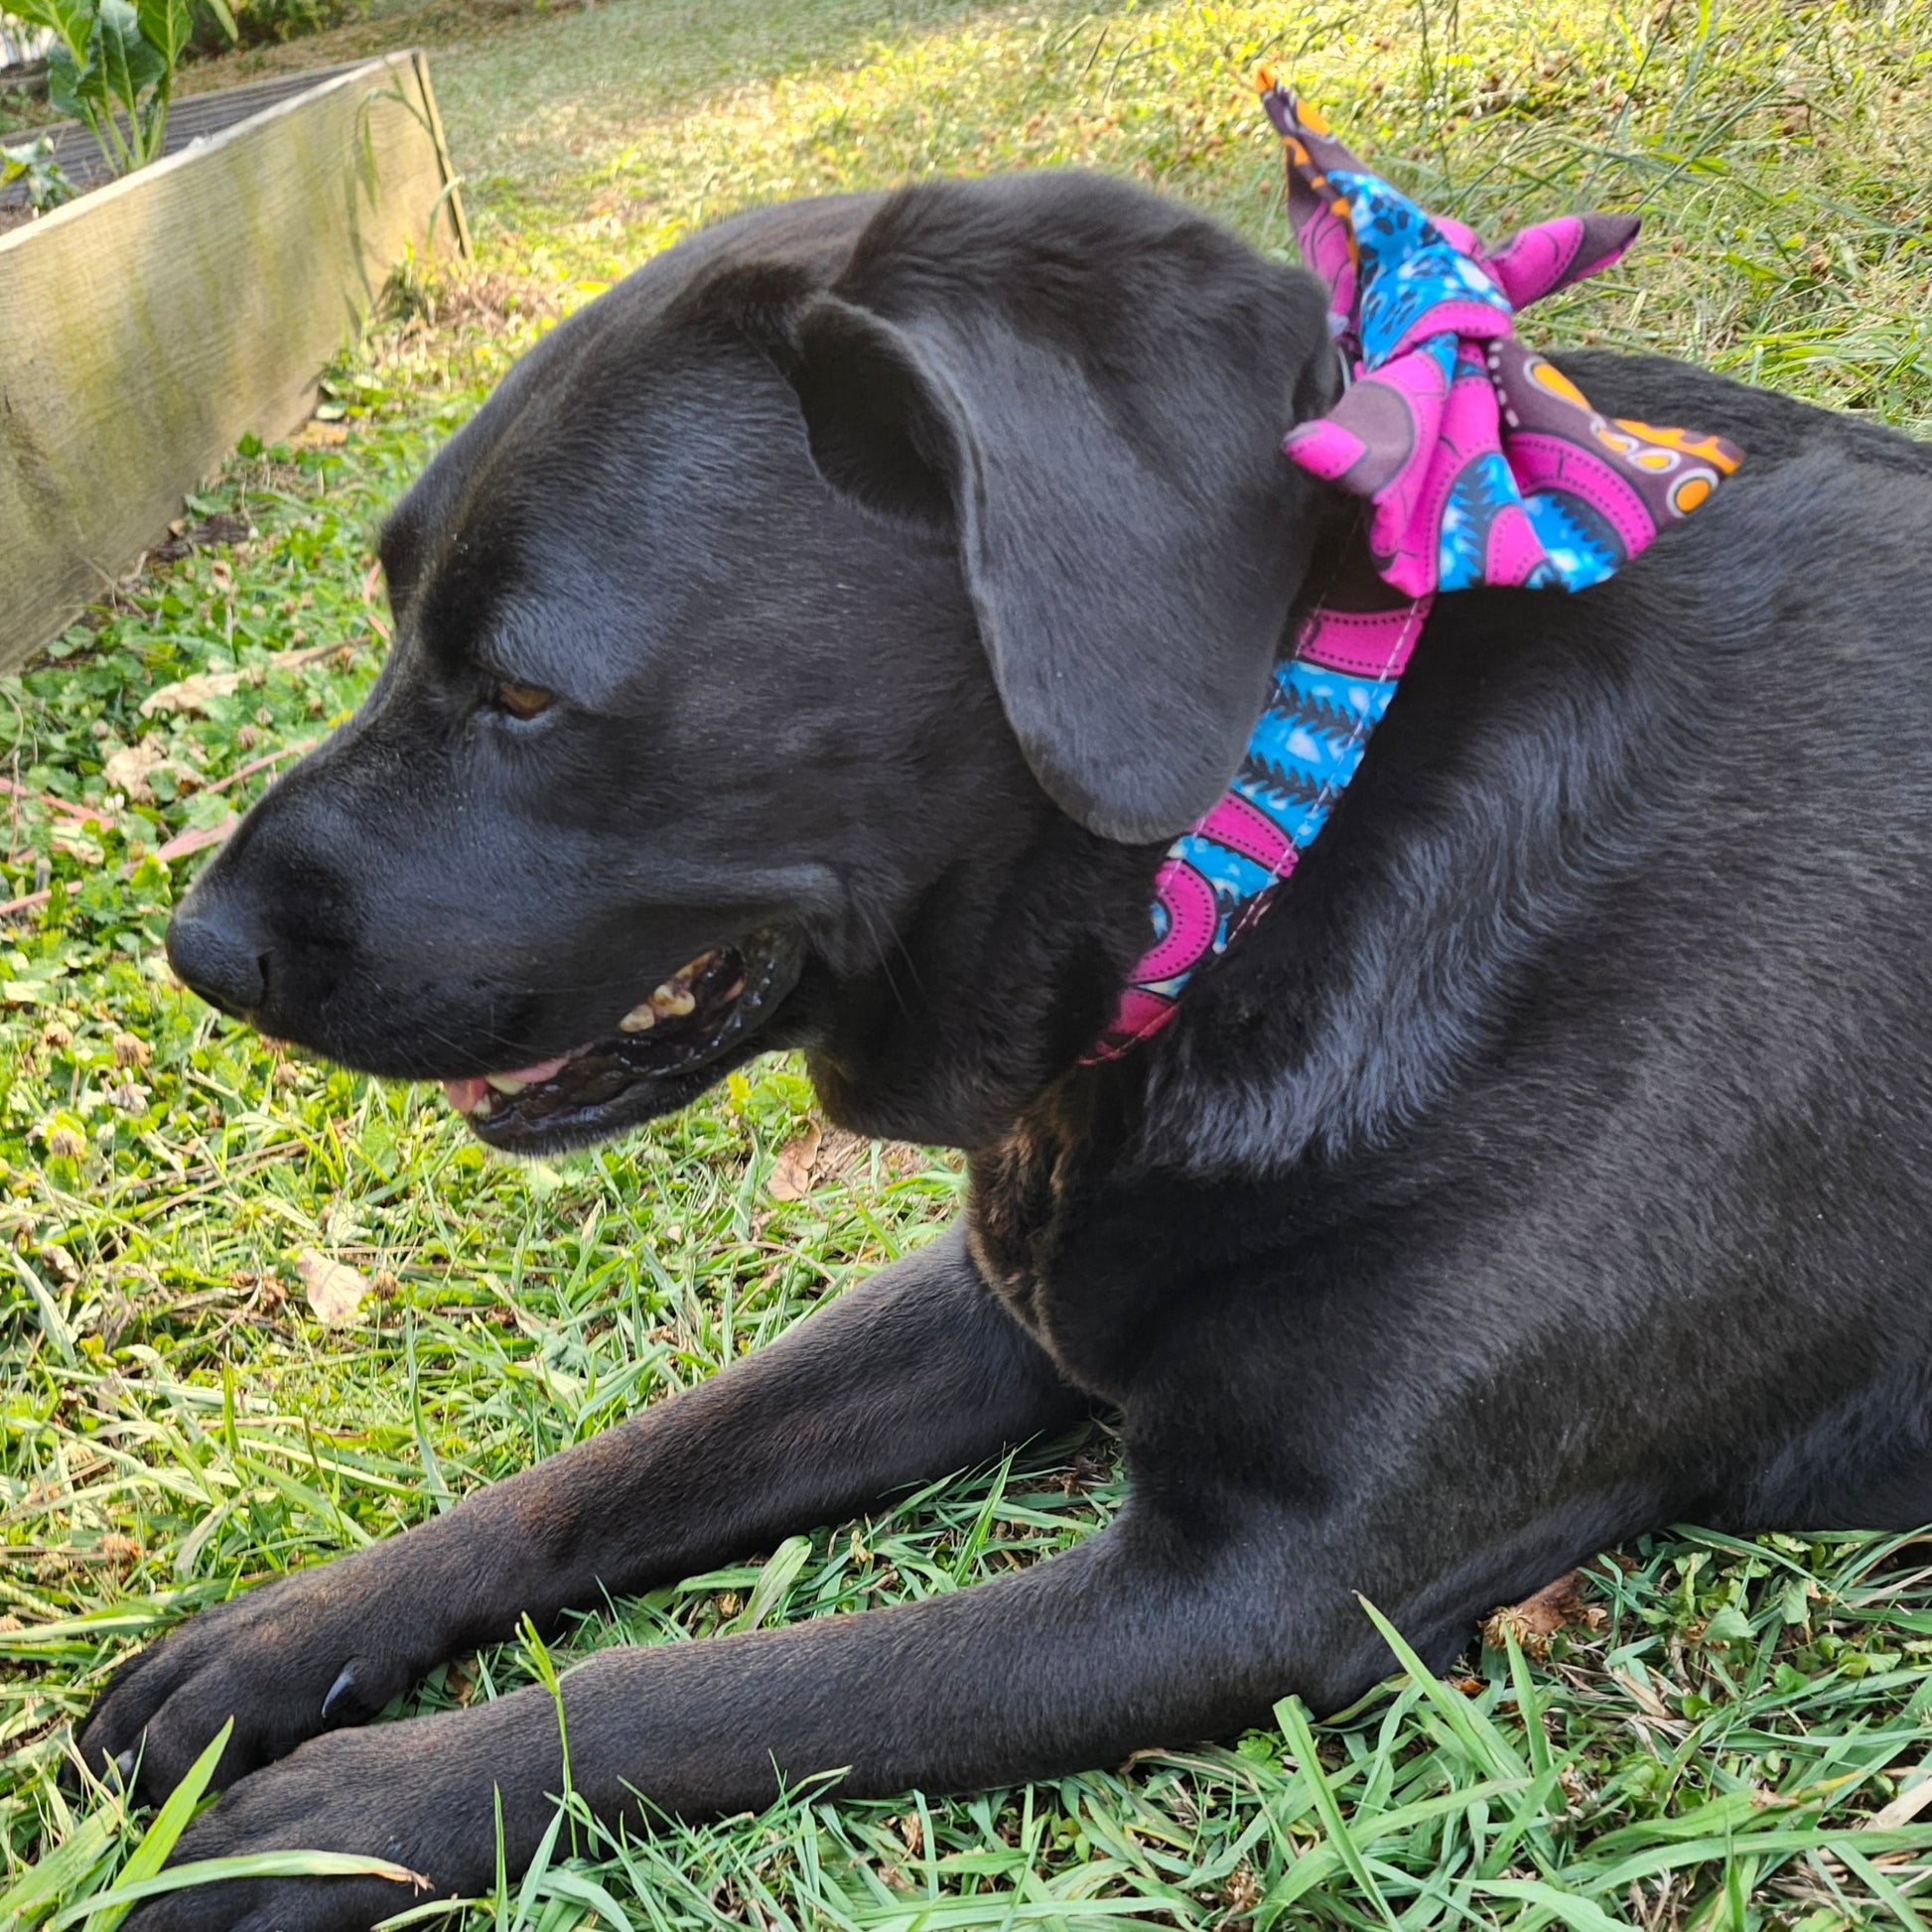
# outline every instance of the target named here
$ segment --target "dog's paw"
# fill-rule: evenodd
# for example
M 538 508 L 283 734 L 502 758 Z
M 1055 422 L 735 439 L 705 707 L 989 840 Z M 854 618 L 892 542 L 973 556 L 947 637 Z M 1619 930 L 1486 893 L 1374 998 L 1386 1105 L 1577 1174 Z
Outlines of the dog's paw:
M 135 1906 L 121 1932 L 363 1932 L 381 1919 L 433 1898 L 473 1894 L 485 1888 L 494 1872 L 493 1836 L 486 1782 L 480 1789 L 434 1718 L 319 1736 L 239 1781 L 187 1829 L 169 1860 L 170 1866 L 278 1851 L 345 1853 L 384 1861 L 406 1875 L 227 1879 L 163 1894 Z
M 323 1731 L 368 1719 L 437 1659 L 432 1617 L 387 1604 L 370 1565 L 350 1559 L 292 1575 L 202 1612 L 119 1668 L 95 1705 L 78 1741 L 81 1755 L 95 1773 L 128 1779 L 138 1765 L 138 1794 L 149 1801 L 164 1798 L 231 1716 L 235 1725 L 214 1777 L 218 1789 Z

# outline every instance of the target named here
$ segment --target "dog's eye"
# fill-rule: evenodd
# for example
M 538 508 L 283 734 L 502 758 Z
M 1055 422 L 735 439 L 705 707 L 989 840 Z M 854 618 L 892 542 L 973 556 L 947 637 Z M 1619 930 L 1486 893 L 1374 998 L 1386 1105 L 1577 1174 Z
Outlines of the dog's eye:
M 541 687 L 500 678 L 491 686 L 491 702 L 497 708 L 520 720 L 533 719 L 551 707 L 555 700 L 553 693 Z

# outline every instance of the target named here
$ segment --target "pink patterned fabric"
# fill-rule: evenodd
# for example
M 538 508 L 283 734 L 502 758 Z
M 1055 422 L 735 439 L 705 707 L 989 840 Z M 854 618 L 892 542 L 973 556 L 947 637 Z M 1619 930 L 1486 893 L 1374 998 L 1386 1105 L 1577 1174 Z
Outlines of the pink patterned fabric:
M 1741 459 L 1723 439 L 1601 416 L 1556 367 L 1513 340 L 1514 310 L 1614 262 L 1636 235 L 1633 216 L 1569 215 L 1519 231 L 1492 250 L 1457 220 L 1428 215 L 1354 159 L 1315 110 L 1263 73 L 1261 100 L 1286 142 L 1290 213 L 1306 263 L 1330 286 L 1330 328 L 1352 381 L 1327 416 L 1292 428 L 1283 446 L 1293 463 L 1367 503 L 1362 553 L 1301 624 L 1228 793 L 1171 848 L 1155 879 L 1154 936 L 1088 1061 L 1114 1057 L 1167 1023 L 1188 979 L 1259 917 L 1324 823 L 1388 706 L 1437 593 L 1490 584 L 1579 591 L 1605 579 L 1709 495 Z
M 1291 215 L 1306 260 L 1331 284 L 1330 326 L 1354 381 L 1328 416 L 1295 428 L 1284 442 L 1291 461 L 1370 502 L 1367 544 L 1379 575 L 1405 597 L 1489 583 L 1579 589 L 1608 577 L 1665 526 L 1701 503 L 1740 459 L 1723 440 L 1605 418 L 1550 363 L 1513 341 L 1513 311 L 1615 262 L 1636 236 L 1635 216 L 1571 214 L 1520 231 L 1492 250 L 1461 222 L 1423 212 L 1340 144 L 1318 111 L 1264 74 L 1261 101 L 1285 139 Z

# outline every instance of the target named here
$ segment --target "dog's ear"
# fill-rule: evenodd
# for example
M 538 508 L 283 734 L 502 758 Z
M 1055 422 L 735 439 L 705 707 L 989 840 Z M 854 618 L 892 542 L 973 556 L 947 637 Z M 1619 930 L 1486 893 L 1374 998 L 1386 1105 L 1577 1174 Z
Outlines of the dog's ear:
M 1006 714 L 1040 784 L 1074 819 L 1115 840 L 1171 838 L 1211 806 L 1235 768 L 1256 717 L 1311 544 L 1315 489 L 1280 453 L 1285 430 L 1329 401 L 1335 382 L 1320 294 L 1309 276 L 1273 265 L 1202 219 L 1129 187 L 1094 177 L 1040 176 L 908 189 L 875 215 L 834 284 L 793 304 L 766 344 L 800 399 L 815 460 L 828 483 L 886 514 L 956 528 L 964 572 Z

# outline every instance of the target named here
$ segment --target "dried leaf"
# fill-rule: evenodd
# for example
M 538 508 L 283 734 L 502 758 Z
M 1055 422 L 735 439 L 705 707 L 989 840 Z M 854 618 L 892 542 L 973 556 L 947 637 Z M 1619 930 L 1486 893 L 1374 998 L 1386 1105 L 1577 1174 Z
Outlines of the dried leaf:
M 142 717 L 151 717 L 165 711 L 207 713 L 210 699 L 231 695 L 242 684 L 241 672 L 202 672 L 159 688 L 148 696 L 139 707 Z
M 1898 1829 L 1913 1822 L 1932 1802 L 1932 1758 L 1916 1766 L 1917 1782 L 1904 1782 L 1901 1791 L 1879 1811 L 1863 1821 L 1863 1829 L 1879 1830 Z M 1903 1777 L 1909 1779 L 1916 1774 L 1908 1771 Z
M 123 792 L 129 800 L 139 803 L 153 802 L 153 792 L 148 779 L 154 771 L 173 762 L 167 749 L 152 734 L 136 744 L 115 752 L 103 761 L 102 775 L 109 789 Z
M 305 1286 L 307 1303 L 317 1319 L 327 1324 L 341 1324 L 353 1318 L 362 1301 L 371 1292 L 371 1284 L 362 1274 L 314 1250 L 305 1249 L 296 1256 L 295 1267 Z
M 816 1121 L 812 1121 L 782 1147 L 775 1160 L 768 1185 L 768 1192 L 778 1200 L 790 1201 L 800 1199 L 809 1189 L 821 1143 L 821 1129 Z
M 230 695 L 253 675 L 240 672 L 203 672 L 155 690 L 139 707 L 143 717 L 165 710 L 206 712 L 209 699 Z M 290 648 L 269 653 L 258 674 L 264 677 L 316 662 L 345 648 L 340 640 L 298 649 Z
M 870 1138 L 835 1127 L 827 1127 L 822 1134 L 814 1164 L 815 1173 L 820 1182 L 842 1178 L 851 1173 L 864 1172 L 874 1143 Z
M 1547 1655 L 1551 1638 L 1564 1628 L 1578 1624 L 1594 1629 L 1605 1620 L 1601 1607 L 1586 1604 L 1579 1594 L 1580 1574 L 1573 1571 L 1517 1604 L 1497 1609 L 1482 1624 L 1481 1637 L 1493 1648 L 1504 1649 L 1506 1636 L 1512 1633 L 1526 1654 L 1537 1659 Z
M 190 527 L 180 518 L 170 524 L 168 538 L 148 552 L 148 561 L 151 565 L 179 561 L 198 549 L 245 542 L 257 534 L 247 518 L 234 512 L 216 512 Z
M 345 444 L 348 437 L 347 427 L 342 423 L 310 419 L 288 439 L 292 447 L 299 449 L 338 448 Z

